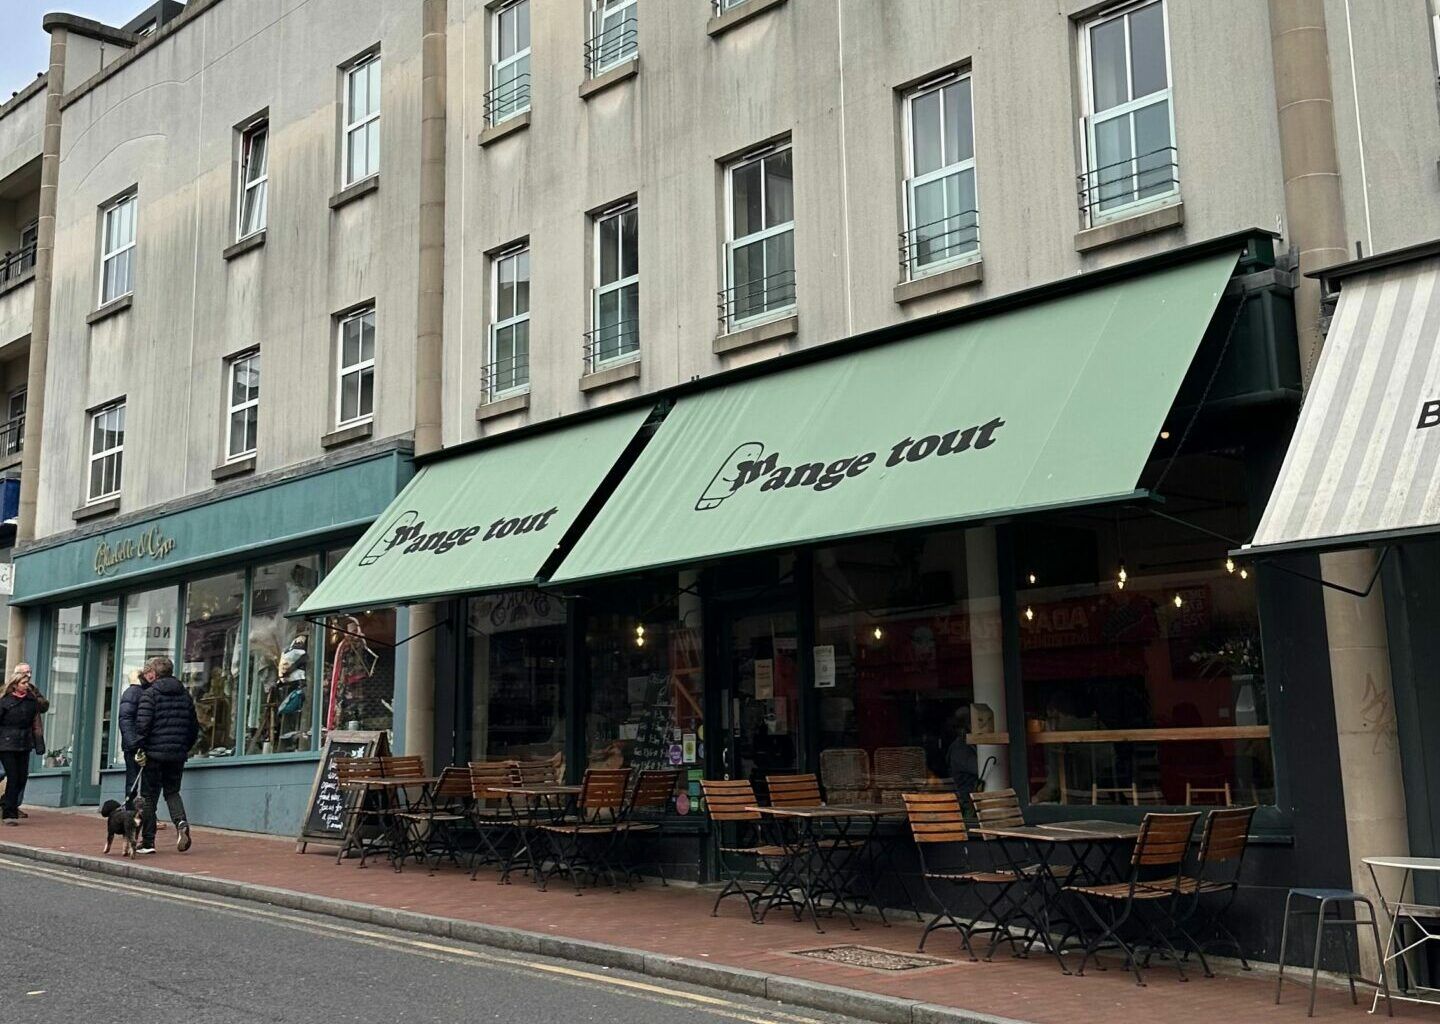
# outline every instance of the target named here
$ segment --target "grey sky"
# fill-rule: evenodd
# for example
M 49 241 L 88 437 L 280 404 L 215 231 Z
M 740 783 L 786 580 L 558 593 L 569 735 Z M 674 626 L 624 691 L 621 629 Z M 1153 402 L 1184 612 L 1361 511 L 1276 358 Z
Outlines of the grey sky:
M 41 28 L 42 17 L 49 11 L 62 11 L 83 16 L 112 25 L 123 25 L 149 5 L 149 0 L 0 0 L 0 102 L 8 100 L 12 94 L 30 83 L 48 64 L 49 35 Z

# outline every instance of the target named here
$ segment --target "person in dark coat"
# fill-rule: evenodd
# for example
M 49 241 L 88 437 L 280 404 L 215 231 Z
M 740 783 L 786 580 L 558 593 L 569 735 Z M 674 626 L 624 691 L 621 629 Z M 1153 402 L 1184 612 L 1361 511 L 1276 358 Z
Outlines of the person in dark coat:
M 118 714 L 118 724 L 121 740 L 121 748 L 125 766 L 125 808 L 133 808 L 133 798 L 135 794 L 135 784 L 141 769 L 134 757 L 140 748 L 140 738 L 136 719 L 143 691 L 149 684 L 142 673 L 137 672 L 132 678 L 120 698 Z
M 13 827 L 22 816 L 21 807 L 28 777 L 31 755 L 34 748 L 36 721 L 49 705 L 32 685 L 30 665 L 21 663 L 0 691 L 0 765 L 4 765 L 5 793 L 0 799 L 0 821 Z
M 162 792 L 177 833 L 177 849 L 183 853 L 191 847 L 190 831 L 180 791 L 185 763 L 200 732 L 195 706 L 188 691 L 173 675 L 173 662 L 169 657 L 157 656 L 146 661 L 142 675 L 149 683 L 142 692 L 136 714 L 136 727 L 139 744 L 136 760 L 142 766 L 141 791 L 145 804 L 141 846 L 135 851 L 140 854 L 154 853 L 157 801 Z

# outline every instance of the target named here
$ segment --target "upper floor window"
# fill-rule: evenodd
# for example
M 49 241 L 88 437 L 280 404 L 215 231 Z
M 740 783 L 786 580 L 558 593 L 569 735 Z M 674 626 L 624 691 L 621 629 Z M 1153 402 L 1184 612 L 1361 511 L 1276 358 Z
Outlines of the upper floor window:
M 530 253 L 527 245 L 499 254 L 494 258 L 493 307 L 490 337 L 490 360 L 483 388 L 489 397 L 523 389 L 529 385 Z
M 595 246 L 595 281 L 592 291 L 592 330 L 587 353 L 591 368 L 636 353 L 639 347 L 638 283 L 638 211 L 633 201 L 597 215 L 594 220 Z
M 375 311 L 372 306 L 341 317 L 338 330 L 339 352 L 337 375 L 337 426 L 344 426 L 372 419 L 374 410 L 374 389 Z
M 122 400 L 95 410 L 90 415 L 89 470 L 87 493 L 87 502 L 94 502 L 116 495 L 120 492 L 125 431 L 125 404 Z
M 493 13 L 492 59 L 490 73 L 490 88 L 485 101 L 487 123 L 493 125 L 530 109 L 530 0 L 511 0 Z
M 268 154 L 268 121 L 260 121 L 243 130 L 241 137 L 237 203 L 237 240 L 265 229 L 267 216 Z
M 99 301 L 102 305 L 132 292 L 134 283 L 134 259 L 137 198 L 133 193 L 110 204 L 103 213 L 101 284 Z
M 792 151 L 788 144 L 743 157 L 727 169 L 727 239 L 725 249 L 726 288 L 721 302 L 726 329 L 762 318 L 784 314 L 795 307 L 794 217 Z
M 718 16 L 749 1 L 747 0 L 712 0 L 713 11 Z
M 902 262 L 907 276 L 917 276 L 978 253 L 978 218 L 970 75 L 952 74 L 916 88 L 906 96 L 907 156 L 905 190 L 906 230 L 902 242 Z
M 8 400 L 7 419 L 3 429 L 4 440 L 3 447 L 4 454 L 9 455 L 20 453 L 23 449 L 25 415 L 27 406 L 27 389 L 21 388 L 11 393 Z
M 227 365 L 227 397 L 228 415 L 226 456 L 228 462 L 254 455 L 258 447 L 258 412 L 260 389 L 260 352 L 254 350 L 232 358 Z
M 592 77 L 598 76 L 635 56 L 638 51 L 638 13 L 637 0 L 591 0 L 591 38 L 587 44 L 586 53 L 587 73 Z
M 1164 0 L 1151 0 L 1107 13 L 1082 25 L 1085 90 L 1084 145 L 1087 166 L 1080 180 L 1079 199 L 1081 209 L 1092 222 L 1128 212 L 1137 205 L 1166 199 L 1178 191 L 1178 163 L 1175 142 Z
M 381 59 L 378 52 L 359 59 L 344 71 L 344 160 L 342 185 L 347 186 L 378 173 L 380 148 Z

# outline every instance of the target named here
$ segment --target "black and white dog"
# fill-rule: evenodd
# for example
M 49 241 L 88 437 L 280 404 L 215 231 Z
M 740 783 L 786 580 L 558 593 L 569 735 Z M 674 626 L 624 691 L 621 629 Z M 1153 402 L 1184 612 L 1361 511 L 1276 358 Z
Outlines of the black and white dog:
M 107 819 L 107 834 L 103 852 L 109 855 L 115 836 L 124 836 L 123 855 L 133 859 L 140 840 L 144 805 L 143 798 L 136 796 L 133 809 L 128 809 L 120 802 L 112 799 L 105 802 L 99 809 L 99 814 Z

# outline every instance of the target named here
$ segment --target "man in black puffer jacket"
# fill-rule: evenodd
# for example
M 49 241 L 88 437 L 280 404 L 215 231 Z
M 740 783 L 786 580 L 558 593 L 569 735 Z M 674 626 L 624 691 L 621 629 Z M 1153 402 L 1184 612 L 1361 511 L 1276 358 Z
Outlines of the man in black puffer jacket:
M 199 729 L 195 706 L 189 693 L 173 675 L 173 661 L 168 657 L 157 655 L 146 662 L 141 676 L 150 682 L 141 695 L 136 715 L 136 728 L 140 750 L 135 759 L 142 765 L 141 791 L 145 801 L 142 841 L 137 854 L 154 853 L 157 801 L 162 792 L 177 833 L 177 849 L 182 853 L 190 848 L 191 836 L 180 792 L 185 762 L 198 736 Z
M 148 683 L 141 672 L 137 672 L 123 691 L 119 701 L 118 722 L 121 740 L 121 748 L 125 766 L 125 808 L 132 809 L 136 783 L 141 768 L 134 758 L 140 747 L 137 718 L 141 695 Z

